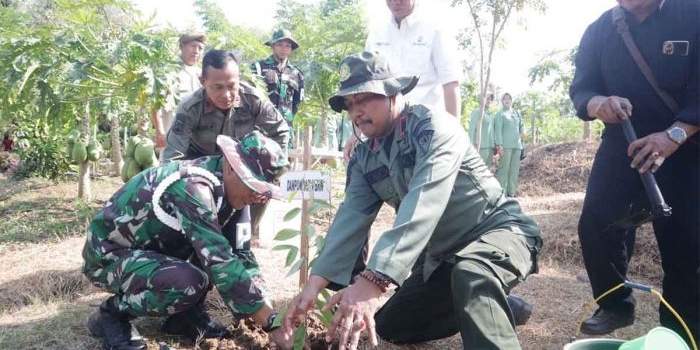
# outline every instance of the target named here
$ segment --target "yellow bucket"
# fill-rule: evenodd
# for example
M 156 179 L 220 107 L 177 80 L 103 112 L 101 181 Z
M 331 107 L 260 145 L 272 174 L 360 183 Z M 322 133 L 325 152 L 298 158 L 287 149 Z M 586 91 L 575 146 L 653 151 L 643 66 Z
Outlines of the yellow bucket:
M 581 339 L 565 345 L 563 350 L 616 350 L 620 349 L 620 346 L 626 342 L 624 340 L 601 338 L 592 338 L 588 339 Z

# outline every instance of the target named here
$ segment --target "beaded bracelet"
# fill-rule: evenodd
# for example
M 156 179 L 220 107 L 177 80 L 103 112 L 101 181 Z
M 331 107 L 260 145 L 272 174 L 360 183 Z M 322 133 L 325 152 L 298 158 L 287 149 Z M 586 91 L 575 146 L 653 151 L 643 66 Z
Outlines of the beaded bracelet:
M 370 282 L 379 287 L 382 293 L 386 292 L 388 288 L 391 283 L 391 278 L 375 271 L 369 270 L 363 270 L 358 276 L 363 278 Z

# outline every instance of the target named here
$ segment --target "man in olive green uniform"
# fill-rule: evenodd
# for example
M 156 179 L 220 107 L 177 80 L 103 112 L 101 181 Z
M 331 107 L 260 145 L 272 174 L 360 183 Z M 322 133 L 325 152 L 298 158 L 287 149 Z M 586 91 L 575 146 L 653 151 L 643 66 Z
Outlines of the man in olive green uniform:
M 304 76 L 301 71 L 289 62 L 289 57 L 293 51 L 299 48 L 298 43 L 294 40 L 290 31 L 282 29 L 278 29 L 273 34 L 271 39 L 264 44 L 272 48 L 272 54 L 265 59 L 255 62 L 251 66 L 251 70 L 261 78 L 266 84 L 269 98 L 272 103 L 282 115 L 287 122 L 291 130 L 290 143 L 290 149 L 293 144 L 294 132 L 293 121 L 300 104 L 304 97 Z
M 240 81 L 240 71 L 236 57 L 231 53 L 224 50 L 213 50 L 206 53 L 203 59 L 202 76 L 202 87 L 180 103 L 177 108 L 175 121 L 167 136 L 167 143 L 164 153 L 165 162 L 176 159 L 193 159 L 201 156 L 218 154 L 215 143 L 217 135 L 222 134 L 238 140 L 256 128 L 275 141 L 286 151 L 289 137 L 289 127 L 280 114 L 262 92 Z
M 505 93 L 502 99 L 503 108 L 498 112 L 494 118 L 494 134 L 497 151 L 500 157 L 497 172 L 497 177 L 501 185 L 506 191 L 507 196 L 511 197 L 515 197 L 517 192 L 521 155 L 523 146 L 522 139 L 524 136 L 524 124 L 520 115 L 512 106 L 512 97 L 509 93 Z
M 484 100 L 484 108 L 481 126 L 479 153 L 487 166 L 492 164 L 495 147 L 495 143 L 493 129 L 493 116 L 489 111 L 490 104 L 493 100 L 493 94 L 489 94 Z M 472 144 L 476 149 L 477 131 L 479 123 L 479 106 L 472 111 L 470 118 L 470 123 L 469 134 Z
M 346 194 L 311 271 L 311 275 L 302 292 L 292 300 L 285 318 L 285 330 L 293 332 L 295 319 L 313 306 L 319 292 L 331 284 L 350 285 L 333 295 L 325 309 L 337 308 L 327 334 L 327 340 L 339 337 L 340 349 L 356 349 L 361 331 L 366 327 L 373 346 L 377 343 L 375 335 L 394 343 L 414 343 L 447 337 L 460 331 L 465 349 L 520 349 L 513 318 L 507 300 L 507 293 L 536 269 L 536 258 L 542 244 L 538 225 L 523 212 L 517 202 L 506 198 L 503 190 L 469 142 L 466 133 L 457 120 L 421 105 L 402 104 L 402 95 L 414 87 L 417 77 L 397 78 L 391 73 L 386 59 L 374 53 L 364 52 L 344 58 L 340 65 L 341 88 L 328 102 L 335 111 L 347 110 L 354 124 L 368 139 L 356 148 L 348 166 Z M 373 222 L 384 202 L 396 208 L 395 226 L 379 236 L 366 268 L 351 281 L 351 273 Z M 392 285 L 401 286 L 376 314 L 381 295 Z
M 105 350 L 141 350 L 147 347 L 129 321 L 135 317 L 160 315 L 167 316 L 162 328 L 167 333 L 187 336 L 191 339 L 227 336 L 229 332 L 225 326 L 212 321 L 204 309 L 205 298 L 211 288 L 215 286 L 225 303 L 235 317 L 250 317 L 272 336 L 273 341 L 284 348 L 290 348 L 290 339 L 281 329 L 276 331 L 272 321 L 276 316 L 266 297 L 267 288 L 254 255 L 242 245 L 231 244 L 220 228 L 231 216 L 222 209 L 223 202 L 238 210 L 251 203 L 265 202 L 272 198 L 281 199 L 281 193 L 278 187 L 270 183 L 287 165 L 287 156 L 275 142 L 255 130 L 238 143 L 221 134 L 215 140 L 223 155 L 173 162 L 146 170 L 131 179 L 112 196 L 90 224 L 82 255 L 85 262 L 82 271 L 93 284 L 112 294 L 88 320 L 88 328 L 93 335 L 101 338 Z

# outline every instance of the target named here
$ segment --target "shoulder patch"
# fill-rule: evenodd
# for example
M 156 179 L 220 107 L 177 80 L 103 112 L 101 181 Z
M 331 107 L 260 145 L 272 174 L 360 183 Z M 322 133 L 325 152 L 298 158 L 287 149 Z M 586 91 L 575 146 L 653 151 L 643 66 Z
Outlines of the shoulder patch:
M 434 130 L 430 129 L 426 129 L 419 132 L 415 137 L 416 143 L 423 154 L 427 154 L 431 146 L 433 134 L 434 134 Z
M 186 114 L 182 113 L 178 113 L 176 116 L 175 120 L 171 128 L 172 132 L 177 135 L 181 135 L 184 133 L 186 126 L 186 121 L 188 117 Z

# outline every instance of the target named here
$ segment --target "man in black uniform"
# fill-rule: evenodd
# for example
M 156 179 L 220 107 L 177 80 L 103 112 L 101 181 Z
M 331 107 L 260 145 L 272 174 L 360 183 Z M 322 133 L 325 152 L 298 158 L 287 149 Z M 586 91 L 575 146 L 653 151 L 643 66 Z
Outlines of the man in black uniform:
M 652 170 L 665 199 L 673 209 L 672 216 L 655 219 L 653 225 L 662 259 L 664 297 L 680 314 L 691 330 L 696 341 L 700 327 L 698 287 L 700 262 L 699 256 L 700 160 L 697 132 L 700 121 L 698 102 L 698 46 L 700 2 L 693 0 L 618 0 L 632 36 L 661 88 L 671 95 L 680 108 L 674 113 L 651 86 L 628 51 L 613 21 L 613 11 L 607 11 L 587 29 L 581 41 L 576 59 L 576 72 L 569 93 L 582 120 L 599 119 L 605 123 L 601 144 L 596 155 L 589 180 L 579 225 L 579 233 L 585 265 L 596 297 L 622 282 L 625 277 L 627 266 L 624 243 L 626 230 L 613 224 L 627 215 L 633 203 L 646 195 L 639 174 Z M 607 334 L 618 328 L 632 324 L 634 320 L 634 300 L 630 289 L 624 288 L 602 299 L 595 314 L 582 324 L 582 332 L 589 334 Z M 673 315 L 664 307 L 660 306 L 660 323 L 689 340 L 685 331 Z M 629 118 L 640 138 L 629 146 L 620 124 L 621 118 Z

